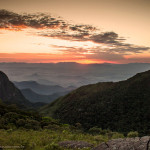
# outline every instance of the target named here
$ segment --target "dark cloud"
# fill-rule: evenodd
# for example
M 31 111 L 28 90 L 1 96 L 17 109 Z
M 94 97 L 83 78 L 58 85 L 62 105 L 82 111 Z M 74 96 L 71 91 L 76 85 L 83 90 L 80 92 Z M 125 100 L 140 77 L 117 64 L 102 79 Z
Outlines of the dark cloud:
M 77 31 L 82 33 L 83 32 L 95 31 L 97 29 L 95 27 L 88 25 L 70 25 L 69 29 L 73 31 Z
M 64 40 L 79 41 L 88 41 L 87 37 L 86 39 L 85 36 L 90 36 L 88 34 L 84 35 L 86 34 L 73 34 L 63 33 L 62 31 L 61 35 L 58 31 L 58 33 L 57 33 L 52 34 L 54 33 L 50 34 L 52 33 L 49 34 L 45 33 L 47 34 L 39 34 L 41 35 L 49 37 L 59 38 Z
M 0 28 L 17 28 L 17 26 L 23 25 L 27 27 L 38 28 L 51 28 L 49 29 L 58 28 L 64 30 L 68 28 L 71 31 L 75 31 L 80 32 L 87 35 L 90 30 L 92 31 L 97 29 L 96 28 L 89 25 L 73 25 L 66 23 L 68 22 L 64 20 L 59 17 L 53 17 L 53 16 L 42 13 L 32 14 L 19 14 L 5 10 L 3 9 L 4 10 L 0 10 Z
M 133 58 L 127 58 L 121 62 L 125 63 L 130 63 L 128 62 L 133 63 L 137 62 L 140 63 L 150 63 L 150 57 L 146 56 L 148 57 L 141 57 L 135 58 L 137 57 Z
M 95 59 L 100 60 L 98 59 L 102 60 L 115 61 L 119 61 L 125 59 L 122 55 L 118 54 L 111 53 L 105 52 L 99 52 L 94 54 L 88 55 L 86 55 L 86 58 L 89 59 Z
M 64 22 L 64 21 L 57 19 L 48 15 L 42 13 L 34 14 L 18 14 L 5 10 L 0 10 L 0 28 L 16 28 L 20 26 L 24 26 L 23 25 L 27 27 L 36 28 L 56 28 L 61 26 L 62 27 L 66 25 Z
M 111 50 L 114 52 L 120 53 L 121 54 L 125 54 L 129 52 L 136 53 L 143 53 L 143 51 L 148 51 L 150 48 L 149 47 L 139 46 L 130 45 L 128 46 L 120 46 L 119 48 L 119 46 Z
M 64 54 L 67 54 L 79 57 L 86 59 L 93 60 L 105 60 L 115 62 L 128 63 L 126 62 L 144 62 L 144 58 L 128 58 L 128 60 L 126 56 L 130 55 L 132 53 L 142 53 L 142 52 L 147 50 L 150 48 L 142 47 L 134 47 L 136 46 L 131 47 L 127 47 L 123 49 L 113 49 L 105 48 L 105 49 L 100 47 L 92 48 L 86 48 L 73 47 L 61 46 L 53 45 L 53 47 L 60 49 L 61 53 L 63 51 Z M 149 62 L 148 57 L 147 57 L 145 61 L 148 62 Z M 132 46 L 131 44 L 130 46 Z M 139 60 L 141 59 L 141 61 Z
M 87 49 L 79 48 L 69 47 L 68 49 L 64 50 L 63 49 L 64 53 L 65 53 L 69 54 L 67 53 L 73 54 L 77 54 L 77 55 L 79 54 L 83 55 L 83 54 L 88 52 L 88 50 Z
M 85 33 L 81 32 L 74 34 L 69 34 L 69 32 L 60 32 L 56 33 L 47 33 L 43 34 L 43 33 L 39 35 L 45 36 L 58 38 L 66 40 L 77 41 L 91 41 L 97 44 L 103 44 L 108 48 L 103 48 L 100 46 L 96 48 L 92 48 L 93 51 L 97 50 L 98 51 L 104 51 L 104 50 L 108 52 L 111 51 L 111 53 L 118 53 L 124 55 L 122 54 L 126 54 L 130 52 L 135 53 L 142 53 L 144 51 L 148 51 L 150 49 L 149 47 L 133 45 L 133 44 L 124 43 L 125 39 L 124 38 L 120 38 L 115 32 L 107 32 L 99 34 L 94 34 L 86 32 Z
M 10 25 L 19 26 L 23 24 L 24 24 L 24 23 L 21 16 L 15 13 L 7 11 L 8 10 L 0 10 L 0 28 L 9 28 Z
M 105 33 L 99 34 L 91 36 L 90 39 L 95 42 L 98 43 L 117 43 L 118 38 L 118 34 L 117 34 L 114 32 L 107 32 Z

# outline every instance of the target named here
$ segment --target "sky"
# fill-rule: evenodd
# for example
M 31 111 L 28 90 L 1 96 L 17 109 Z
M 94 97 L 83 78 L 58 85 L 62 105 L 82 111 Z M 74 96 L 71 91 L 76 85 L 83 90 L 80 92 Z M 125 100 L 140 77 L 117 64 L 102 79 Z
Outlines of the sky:
M 114 63 L 118 64 L 123 63 L 150 63 L 150 1 L 148 0 L 0 0 L 0 62 L 16 62 L 39 63 L 75 62 L 84 64 L 93 63 Z

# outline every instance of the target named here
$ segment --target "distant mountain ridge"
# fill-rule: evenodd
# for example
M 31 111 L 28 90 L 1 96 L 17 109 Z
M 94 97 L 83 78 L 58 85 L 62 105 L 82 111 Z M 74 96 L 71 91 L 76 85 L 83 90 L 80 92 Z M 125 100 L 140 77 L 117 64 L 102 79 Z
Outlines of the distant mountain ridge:
M 31 102 L 35 103 L 36 102 L 40 102 L 49 103 L 61 96 L 63 96 L 67 94 L 69 92 L 64 92 L 56 93 L 49 95 L 43 95 L 36 93 L 30 89 L 29 88 L 27 89 L 22 89 L 21 91 L 24 96 Z
M 40 84 L 35 81 L 22 81 L 20 82 L 14 82 L 15 85 L 20 89 L 29 89 L 29 88 L 33 91 L 39 94 L 48 95 L 58 92 L 64 92 L 65 90 L 66 89 L 58 85 L 48 85 Z
M 83 86 L 73 91 L 67 95 L 58 99 L 46 106 L 41 109 L 41 113 L 47 114 L 59 119 L 63 122 L 73 124 L 80 123 L 86 129 L 96 126 L 104 129 L 108 129 L 115 131 L 126 133 L 130 131 L 138 131 L 141 135 L 149 133 L 150 131 L 149 127 L 150 123 L 150 108 L 149 110 L 150 102 L 150 71 L 145 71 L 147 72 L 139 73 L 132 77 L 127 80 L 118 82 L 105 82 Z
M 65 88 L 58 85 L 49 85 L 39 84 L 38 82 L 34 81 L 24 81 L 20 82 L 14 82 L 15 86 L 17 86 L 25 97 L 27 99 L 31 102 L 35 103 L 36 102 L 40 102 L 49 103 L 61 96 L 63 96 L 67 94 L 72 91 L 72 90 L 76 88 L 74 86 L 70 86 Z

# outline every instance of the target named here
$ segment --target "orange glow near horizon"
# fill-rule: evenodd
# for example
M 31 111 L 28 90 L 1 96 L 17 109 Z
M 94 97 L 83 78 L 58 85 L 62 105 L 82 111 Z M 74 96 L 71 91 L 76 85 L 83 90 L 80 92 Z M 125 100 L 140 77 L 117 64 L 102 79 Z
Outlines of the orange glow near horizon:
M 98 64 L 105 63 L 118 63 L 116 62 L 104 60 L 89 59 L 83 58 L 78 58 L 74 56 L 59 54 L 59 55 L 54 54 L 36 53 L 0 53 L 0 62 L 18 62 L 35 63 L 50 63 L 67 62 L 74 62 L 82 64 L 91 64 L 100 63 Z
M 117 62 L 104 60 L 94 60 L 84 59 L 86 60 L 81 60 L 77 61 L 77 63 L 84 64 L 99 64 L 108 63 L 119 64 Z
M 136 58 L 144 58 L 142 59 L 147 58 L 149 57 L 150 59 L 150 53 L 146 53 L 140 54 L 142 53 L 138 53 L 133 55 L 129 55 L 123 56 L 127 59 Z

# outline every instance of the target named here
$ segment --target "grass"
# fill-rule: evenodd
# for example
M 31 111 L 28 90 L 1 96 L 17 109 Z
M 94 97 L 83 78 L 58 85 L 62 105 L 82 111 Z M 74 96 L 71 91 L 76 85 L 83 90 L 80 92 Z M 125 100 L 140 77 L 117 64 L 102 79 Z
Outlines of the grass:
M 12 146 L 12 148 L 11 150 L 16 150 L 13 146 L 24 146 L 24 150 L 67 150 L 69 149 L 65 149 L 58 146 L 58 143 L 61 141 L 85 141 L 94 145 L 95 146 L 103 142 L 105 142 L 109 140 L 109 139 L 122 137 L 124 135 L 117 133 L 113 133 L 111 136 L 111 137 L 107 134 L 103 135 L 99 134 L 100 135 L 94 135 L 82 132 L 79 130 L 73 130 L 68 126 L 65 127 L 53 130 L 51 129 L 45 129 L 36 131 L 34 130 L 19 129 L 13 130 L 5 130 L 1 129 L 0 132 L 0 146 Z M 86 150 L 90 150 L 88 149 L 83 149 Z M 8 148 L 4 149 L 7 150 L 7 149 Z

